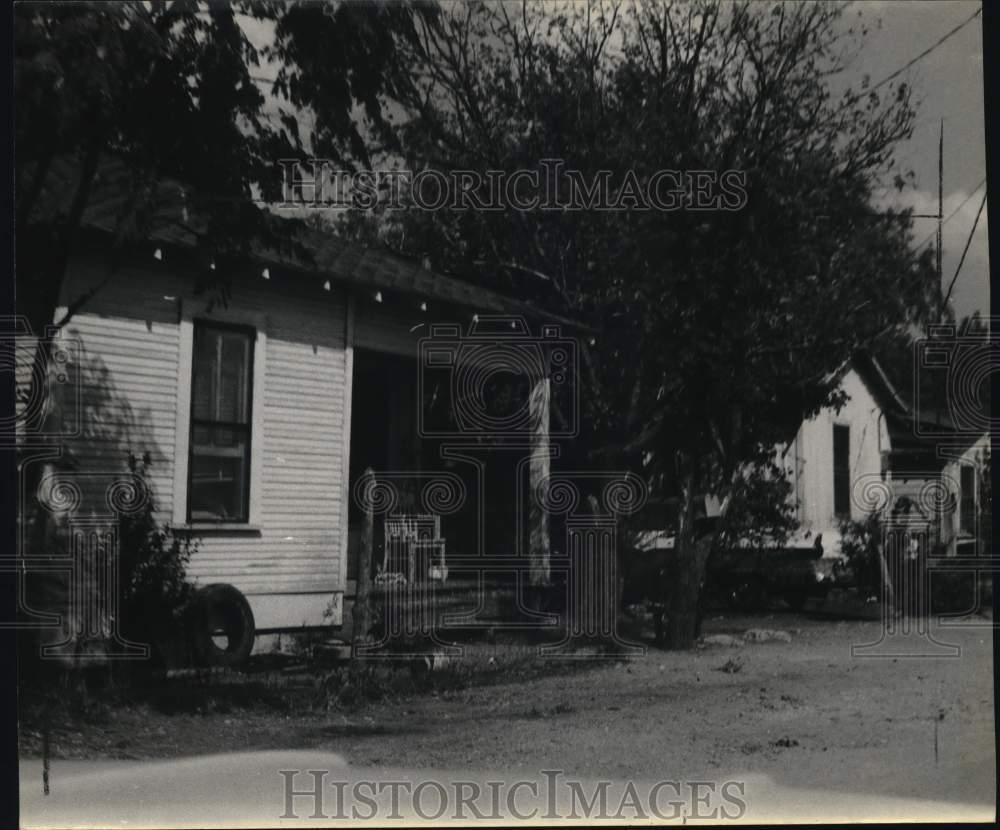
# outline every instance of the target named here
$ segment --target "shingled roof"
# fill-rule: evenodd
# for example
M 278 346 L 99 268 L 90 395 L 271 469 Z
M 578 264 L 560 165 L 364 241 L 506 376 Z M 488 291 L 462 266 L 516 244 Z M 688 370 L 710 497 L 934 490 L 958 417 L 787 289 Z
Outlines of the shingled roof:
M 540 307 L 532 303 L 427 267 L 422 263 L 384 248 L 367 246 L 349 241 L 332 233 L 309 227 L 302 220 L 276 216 L 277 222 L 287 222 L 292 244 L 280 249 L 251 241 L 252 258 L 264 266 L 361 286 L 369 289 L 417 296 L 428 300 L 467 308 L 475 312 L 520 315 L 533 319 L 556 322 L 576 330 L 591 330 L 588 326 Z M 187 208 L 184 185 L 176 181 L 160 180 L 156 186 L 155 209 L 143 238 L 151 244 L 194 249 L 204 229 Z M 120 160 L 111 159 L 101 166 L 80 225 L 83 229 L 104 234 L 116 234 L 123 220 L 129 221 L 126 197 L 133 189 L 129 171 Z M 75 185 L 75 169 L 71 163 L 64 162 L 58 175 L 50 175 L 51 184 L 36 209 L 36 215 L 65 213 Z
M 877 360 L 869 352 L 863 351 L 855 355 L 851 363 L 869 388 L 883 413 L 890 440 L 893 469 L 899 471 L 918 469 L 925 471 L 943 466 L 956 449 L 963 449 L 973 444 L 981 436 L 959 428 L 946 413 L 935 413 L 933 417 L 915 411 L 898 392 Z

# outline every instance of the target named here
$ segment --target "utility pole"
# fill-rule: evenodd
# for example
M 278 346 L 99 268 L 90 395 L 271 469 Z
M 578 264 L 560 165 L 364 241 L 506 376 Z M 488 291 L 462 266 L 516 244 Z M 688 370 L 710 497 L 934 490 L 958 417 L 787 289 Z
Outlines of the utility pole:
M 936 262 L 939 287 L 939 292 L 943 278 L 942 256 L 943 224 L 943 135 L 944 119 L 942 118 L 940 123 L 939 144 L 939 152 L 938 169 L 939 175 L 938 200 L 939 204 L 938 209 L 938 220 L 936 244 Z

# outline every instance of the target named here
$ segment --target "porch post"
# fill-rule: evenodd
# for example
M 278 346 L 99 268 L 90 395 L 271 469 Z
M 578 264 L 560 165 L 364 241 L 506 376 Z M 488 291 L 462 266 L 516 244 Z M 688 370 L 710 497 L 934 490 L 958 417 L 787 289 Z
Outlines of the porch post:
M 341 483 L 341 495 L 339 517 L 339 553 L 340 557 L 337 590 L 341 592 L 341 615 L 343 612 L 343 599 L 347 593 L 349 546 L 349 521 L 352 483 L 350 479 L 351 453 L 351 434 L 353 387 L 355 302 L 354 292 L 348 289 L 345 294 L 344 339 L 344 396 L 341 426 Z M 335 624 L 342 623 L 342 620 L 335 620 Z
M 371 569 L 374 535 L 374 513 L 373 492 L 375 485 L 374 471 L 369 466 L 363 474 L 366 490 L 364 501 L 364 524 L 359 557 L 357 580 L 357 590 L 352 614 L 353 624 L 353 642 L 359 644 L 366 641 L 371 627 L 370 590 L 371 586 Z
M 549 585 L 550 577 L 550 546 L 548 512 L 540 502 L 547 483 L 550 472 L 549 420 L 550 414 L 550 380 L 547 375 L 536 380 L 531 391 L 529 406 L 532 428 L 529 471 L 529 585 L 533 588 Z

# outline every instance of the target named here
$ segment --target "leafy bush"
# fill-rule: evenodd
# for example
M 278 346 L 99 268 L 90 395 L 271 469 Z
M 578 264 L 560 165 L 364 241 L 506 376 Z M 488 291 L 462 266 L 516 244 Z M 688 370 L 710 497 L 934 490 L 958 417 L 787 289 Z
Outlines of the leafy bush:
M 845 557 L 859 595 L 865 599 L 874 596 L 880 597 L 882 588 L 881 548 L 883 539 L 882 523 L 878 512 L 873 512 L 861 521 L 846 520 L 841 523 L 840 529 L 842 537 L 841 550 Z
M 980 610 L 982 597 L 977 598 L 977 585 L 974 572 L 951 571 L 946 568 L 932 568 L 927 575 L 929 579 L 929 597 L 922 599 L 911 596 L 905 597 L 897 595 L 904 585 L 913 591 L 926 582 L 916 577 L 915 570 L 930 567 L 921 550 L 903 552 L 906 546 L 899 544 L 889 547 L 885 554 L 890 558 L 904 556 L 904 560 L 887 563 L 901 577 L 900 567 L 910 568 L 909 576 L 893 588 L 897 608 L 917 608 L 932 613 L 957 613 Z M 884 549 L 885 529 L 881 516 L 873 512 L 862 521 L 846 521 L 841 524 L 842 550 L 847 560 L 847 566 L 860 596 L 865 599 L 874 596 L 882 600 L 882 583 L 883 577 L 881 555 Z M 982 595 L 987 596 L 989 588 L 981 585 L 979 589 Z M 940 555 L 942 551 L 936 548 L 932 553 Z M 929 608 L 925 606 L 929 598 Z
M 127 639 L 160 647 L 165 643 L 176 639 L 182 630 L 183 613 L 193 594 L 193 585 L 187 580 L 186 569 L 192 554 L 197 550 L 197 542 L 189 536 L 179 537 L 172 532 L 168 524 L 159 524 L 156 519 L 156 507 L 148 477 L 150 461 L 147 453 L 140 459 L 129 453 L 128 467 L 145 498 L 140 509 L 133 513 L 121 513 L 118 523 L 121 598 L 119 630 Z
M 792 486 L 784 470 L 772 461 L 753 465 L 737 481 L 730 496 L 730 503 L 720 528 L 715 547 L 717 551 L 731 550 L 741 545 L 753 548 L 780 547 L 787 541 L 788 535 L 799 528 L 791 498 Z

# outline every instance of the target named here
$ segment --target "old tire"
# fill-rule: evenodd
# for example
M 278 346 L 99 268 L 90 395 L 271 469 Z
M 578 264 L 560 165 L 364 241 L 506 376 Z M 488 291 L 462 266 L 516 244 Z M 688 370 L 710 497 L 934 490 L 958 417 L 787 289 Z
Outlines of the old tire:
M 219 583 L 205 586 L 198 591 L 193 600 L 190 613 L 190 641 L 193 657 L 198 665 L 206 667 L 237 667 L 246 661 L 252 651 L 255 634 L 255 624 L 250 606 L 243 594 L 233 586 Z

